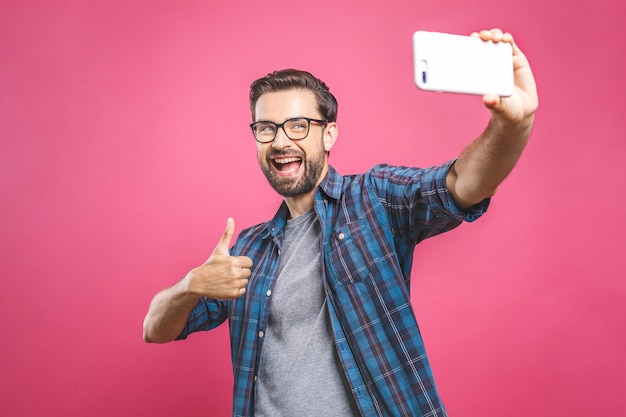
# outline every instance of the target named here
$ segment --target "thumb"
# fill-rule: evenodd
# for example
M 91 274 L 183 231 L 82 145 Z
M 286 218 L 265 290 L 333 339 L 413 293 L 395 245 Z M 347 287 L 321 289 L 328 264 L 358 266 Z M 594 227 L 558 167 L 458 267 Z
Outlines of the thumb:
M 483 97 L 483 102 L 486 108 L 490 110 L 493 115 L 498 116 L 504 117 L 505 119 L 509 119 L 512 117 L 510 113 L 509 107 L 506 98 L 508 97 L 501 97 L 497 95 L 493 94 L 488 94 Z
M 234 233 L 235 228 L 234 219 L 229 217 L 227 220 L 226 228 L 220 240 L 214 250 L 213 254 L 224 255 L 229 255 L 229 250 Z
M 493 94 L 487 94 L 483 96 L 483 102 L 485 106 L 489 109 L 493 111 L 497 111 L 497 106 L 499 106 L 501 102 L 501 98 L 497 95 Z

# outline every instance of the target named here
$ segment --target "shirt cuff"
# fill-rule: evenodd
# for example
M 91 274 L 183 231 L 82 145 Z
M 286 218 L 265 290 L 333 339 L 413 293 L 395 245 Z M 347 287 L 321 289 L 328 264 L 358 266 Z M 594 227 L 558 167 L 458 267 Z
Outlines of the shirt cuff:
M 464 210 L 461 209 L 457 206 L 448 189 L 446 180 L 447 174 L 456 160 L 456 159 L 447 162 L 440 167 L 440 175 L 437 175 L 437 180 L 436 178 L 438 194 L 445 209 L 460 221 L 473 222 L 482 216 L 487 210 L 491 200 L 490 198 L 486 198 L 480 202 Z

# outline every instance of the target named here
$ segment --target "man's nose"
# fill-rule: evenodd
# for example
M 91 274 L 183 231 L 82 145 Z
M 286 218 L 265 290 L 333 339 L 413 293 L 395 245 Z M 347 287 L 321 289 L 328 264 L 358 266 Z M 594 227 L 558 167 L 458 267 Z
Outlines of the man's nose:
M 292 142 L 288 137 L 285 132 L 283 127 L 279 127 L 276 133 L 276 137 L 272 143 L 272 147 L 276 149 L 283 149 L 291 145 L 293 143 Z

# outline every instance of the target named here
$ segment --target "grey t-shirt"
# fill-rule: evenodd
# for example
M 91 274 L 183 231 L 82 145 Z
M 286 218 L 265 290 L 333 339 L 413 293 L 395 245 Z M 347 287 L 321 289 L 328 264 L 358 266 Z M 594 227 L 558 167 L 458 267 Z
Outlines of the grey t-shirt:
M 321 247 L 321 229 L 313 208 L 306 213 L 294 219 L 289 220 L 285 228 L 276 282 L 271 295 L 272 299 L 268 326 L 264 339 L 255 394 L 255 415 L 260 417 L 295 416 L 304 417 L 308 416 L 343 417 L 360 415 L 347 381 L 335 347 L 322 278 Z

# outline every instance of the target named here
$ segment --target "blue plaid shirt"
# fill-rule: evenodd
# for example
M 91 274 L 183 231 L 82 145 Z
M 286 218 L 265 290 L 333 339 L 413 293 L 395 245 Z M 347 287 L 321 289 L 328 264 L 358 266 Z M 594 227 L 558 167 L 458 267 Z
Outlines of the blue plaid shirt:
M 447 190 L 445 178 L 452 161 L 441 166 L 424 169 L 378 165 L 362 175 L 340 176 L 331 166 L 327 175 L 315 192 L 314 206 L 322 228 L 322 242 L 324 281 L 336 347 L 354 396 L 363 416 L 415 416 L 444 417 L 446 413 L 437 391 L 420 332 L 410 303 L 409 286 L 414 247 L 420 241 L 456 227 L 463 221 L 472 221 L 481 216 L 489 205 L 487 200 L 465 212 L 459 211 Z M 289 214 L 284 202 L 272 220 L 242 231 L 231 251 L 231 255 L 245 255 L 253 260 L 252 274 L 245 295 L 231 302 L 202 298 L 190 315 L 180 339 L 195 331 L 210 330 L 229 318 L 234 380 L 233 416 L 254 416 L 255 382 L 272 299 L 271 294 L 279 261 L 283 229 Z

